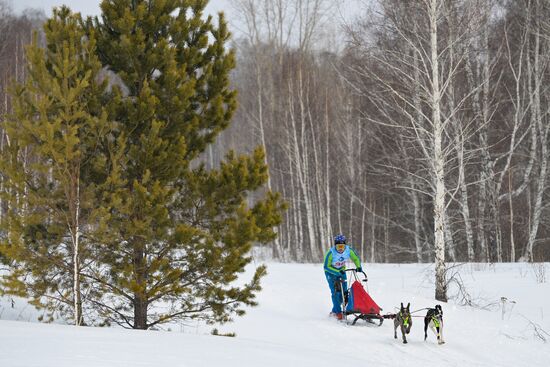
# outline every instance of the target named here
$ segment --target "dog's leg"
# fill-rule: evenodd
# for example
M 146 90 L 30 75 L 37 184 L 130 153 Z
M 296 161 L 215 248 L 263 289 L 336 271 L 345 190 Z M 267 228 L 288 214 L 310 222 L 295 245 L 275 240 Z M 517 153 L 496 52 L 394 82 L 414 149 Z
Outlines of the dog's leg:
M 397 339 L 397 335 L 396 331 L 398 326 L 399 326 L 399 323 L 397 318 L 395 318 L 394 321 L 394 339 Z
M 424 326 L 424 332 L 425 336 L 424 340 L 426 341 L 427 337 L 427 331 L 429 324 L 430 320 L 427 318 L 425 318 L 424 321 L 425 325 Z
M 439 340 L 439 333 L 438 329 L 435 325 L 433 321 L 434 320 L 430 320 L 429 325 L 430 328 L 438 340 Z
M 445 342 L 443 338 L 443 321 L 441 318 L 438 332 L 438 343 L 440 344 L 444 344 Z
M 442 333 L 443 326 L 441 321 L 439 322 L 439 326 L 435 326 L 434 322 L 432 320 L 430 323 L 430 327 L 434 333 L 435 337 L 436 336 L 438 343 L 439 344 L 444 344 Z
M 403 341 L 404 344 L 408 343 L 407 342 L 406 335 L 406 331 L 404 326 L 402 322 L 401 324 L 401 329 Z

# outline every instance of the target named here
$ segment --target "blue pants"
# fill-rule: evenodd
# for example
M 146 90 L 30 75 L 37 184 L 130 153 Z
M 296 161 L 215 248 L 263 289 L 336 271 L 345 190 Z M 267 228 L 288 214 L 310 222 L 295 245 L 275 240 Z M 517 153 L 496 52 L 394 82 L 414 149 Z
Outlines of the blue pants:
M 347 279 L 345 274 L 336 276 L 325 271 L 326 278 L 330 288 L 333 307 L 332 310 L 333 313 L 341 313 L 342 311 L 341 307 L 342 301 L 342 297 L 341 290 L 335 286 L 336 279 L 343 278 L 344 280 L 343 288 L 344 286 L 344 292 L 347 291 Z

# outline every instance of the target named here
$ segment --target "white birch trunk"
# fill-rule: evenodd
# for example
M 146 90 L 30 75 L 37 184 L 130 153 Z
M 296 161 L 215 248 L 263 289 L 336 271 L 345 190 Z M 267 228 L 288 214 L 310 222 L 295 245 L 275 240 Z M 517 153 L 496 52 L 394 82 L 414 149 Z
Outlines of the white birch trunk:
M 413 200 L 414 212 L 414 216 L 415 232 L 414 236 L 416 252 L 417 263 L 422 263 L 422 244 L 419 236 L 421 231 L 420 214 L 421 209 L 419 201 L 418 194 L 415 190 L 411 190 L 411 195 Z
M 460 202 L 461 212 L 464 222 L 466 236 L 468 260 L 473 262 L 474 258 L 473 234 L 470 217 L 467 186 L 465 174 L 465 162 L 464 157 L 465 153 L 464 132 L 462 128 L 461 122 L 456 116 L 454 76 L 448 78 L 448 88 L 450 116 L 449 118 L 454 126 L 454 148 L 456 153 L 458 166 L 458 185 L 460 189 Z M 456 26 L 451 15 L 446 17 L 449 24 L 449 51 L 450 63 L 449 68 L 455 68 L 455 36 L 454 31 Z M 456 262 L 456 256 L 455 245 L 452 236 L 451 225 L 448 218 L 448 214 L 446 212 L 445 219 L 446 236 L 448 240 L 447 244 L 451 261 Z
M 74 282 L 73 286 L 74 298 L 74 318 L 76 327 L 82 325 L 82 305 L 80 283 L 80 220 L 79 222 L 80 214 L 80 195 L 79 178 L 77 177 L 76 183 L 75 208 L 74 219 L 73 217 L 74 224 L 72 232 L 73 242 L 73 263 L 74 267 L 73 272 L 73 278 Z
M 304 261 L 304 246 L 301 216 L 301 207 L 299 194 L 299 190 L 296 189 L 295 179 L 297 175 L 295 172 L 295 168 L 293 162 L 291 153 L 287 154 L 290 180 L 290 188 L 291 208 L 290 212 L 292 216 L 292 231 L 290 235 L 292 238 L 292 233 L 295 237 L 292 239 L 295 244 L 291 250 L 294 251 L 295 258 L 300 261 Z M 288 132 L 287 137 L 288 140 L 287 145 L 289 150 L 291 150 L 292 144 L 291 134 Z
M 326 148 L 325 163 L 325 183 L 324 190 L 326 206 L 326 224 L 327 236 L 329 240 L 333 237 L 332 229 L 331 216 L 331 205 L 330 182 L 331 178 L 330 171 L 330 149 L 331 145 L 329 139 L 330 134 L 329 133 L 330 128 L 328 112 L 326 112 L 325 129 L 325 144 Z M 327 105 L 329 101 L 325 100 L 325 105 Z
M 431 52 L 432 84 L 432 98 L 431 102 L 434 145 L 434 152 L 433 161 L 435 186 L 434 205 L 435 262 L 436 284 L 435 298 L 440 301 L 447 302 L 446 281 L 445 256 L 445 238 L 444 234 L 445 224 L 445 197 L 444 168 L 444 157 L 442 148 L 443 128 L 440 113 L 440 102 L 441 98 L 440 94 L 439 75 L 439 60 L 437 42 L 437 23 L 440 5 L 438 0 L 431 0 L 429 8 Z
M 514 219 L 513 202 L 513 198 L 511 194 L 512 188 L 512 174 L 510 169 L 509 174 L 509 193 L 510 191 L 509 199 L 510 221 L 510 261 L 515 263 L 516 259 L 515 250 L 514 227 Z
M 385 203 L 385 207 L 384 214 L 385 212 L 384 233 L 384 263 L 388 263 L 389 261 L 389 234 L 390 212 L 390 208 L 388 203 Z
M 365 234 L 366 214 L 367 210 L 366 209 L 366 205 L 362 205 L 361 227 L 361 238 L 360 242 L 361 250 L 361 260 L 365 260 Z M 368 199 L 366 189 L 365 192 L 365 203 L 366 203 Z M 366 182 L 365 184 L 365 189 L 366 187 Z
M 488 199 L 487 186 L 494 177 L 487 139 L 487 132 L 489 121 L 489 110 L 490 76 L 488 38 L 488 23 L 490 8 L 485 4 L 484 12 L 481 16 L 485 18 L 484 23 L 481 28 L 481 43 L 480 47 L 483 51 L 483 57 L 476 61 L 476 65 L 477 75 L 481 76 L 482 89 L 475 81 L 471 65 L 471 56 L 467 57 L 465 66 L 470 87 L 474 91 L 473 96 L 473 108 L 475 115 L 481 117 L 479 132 L 479 147 L 481 159 L 480 182 L 478 186 L 478 196 L 477 239 L 480 249 L 479 258 L 484 261 L 489 261 L 486 237 L 485 218 Z M 468 243 L 468 259 L 472 258 L 475 254 Z
M 444 224 L 445 244 L 446 250 L 448 254 L 448 257 L 451 262 L 455 262 L 457 261 L 455 243 L 453 238 L 452 229 L 447 213 L 445 211 L 444 220 Z
M 528 242 L 524 258 L 533 263 L 533 250 L 537 235 L 543 207 L 542 203 L 546 185 L 546 181 L 548 161 L 548 138 L 549 124 L 543 124 L 541 110 L 541 90 L 542 74 L 540 56 L 540 35 L 541 31 L 538 17 L 535 17 L 535 26 L 534 35 L 535 39 L 534 60 L 534 84 L 532 112 L 535 118 L 538 131 L 538 136 L 540 139 L 541 152 L 540 169 L 537 185 L 535 203 L 529 234 Z M 536 1 L 535 11 L 541 8 L 538 0 Z
M 256 67 L 257 99 L 258 113 L 258 122 L 259 128 L 260 142 L 265 152 L 264 157 L 264 164 L 269 168 L 268 161 L 268 150 L 265 137 L 264 121 L 263 104 L 263 83 L 261 75 L 260 62 L 260 58 L 256 51 L 256 61 L 255 59 Z M 284 261 L 283 257 L 285 253 L 282 248 L 279 233 L 278 234 L 274 241 L 275 257 L 279 257 Z M 268 168 L 267 187 L 269 191 L 273 191 L 272 186 L 272 180 L 271 173 Z M 274 228 L 274 232 L 279 232 L 278 228 Z
M 353 232 L 353 210 L 354 206 L 353 205 L 354 201 L 353 190 L 351 190 L 351 192 L 349 204 L 349 213 L 348 211 L 349 219 L 348 232 L 349 236 L 352 236 Z
M 490 113 L 489 108 L 490 82 L 491 84 L 489 61 L 490 63 L 489 52 L 489 37 L 488 22 L 490 10 L 487 5 L 485 14 L 487 20 L 483 27 L 482 40 L 482 46 L 484 51 L 483 76 L 483 97 L 482 118 L 483 127 L 480 132 L 480 139 L 482 163 L 482 183 L 480 191 L 479 209 L 481 214 L 479 218 L 481 230 L 479 232 L 480 251 L 486 263 L 489 261 L 488 253 L 488 249 L 485 232 L 485 211 L 487 200 L 487 188 L 486 184 L 487 180 L 492 180 L 494 176 L 493 171 L 493 166 L 490 155 L 487 136 L 487 132 Z
M 341 210 L 341 181 L 342 180 L 338 179 L 337 184 L 336 196 L 337 204 L 337 212 L 338 232 L 342 234 L 342 229 Z
M 286 246 L 292 243 L 290 238 L 291 228 L 293 224 L 291 218 L 291 214 L 288 210 L 283 215 L 283 219 L 282 223 L 279 228 L 279 235 L 281 238 L 281 253 L 279 257 L 281 262 L 287 262 L 287 255 L 290 255 Z M 287 192 L 288 186 L 286 185 L 281 185 L 281 191 L 282 197 L 289 201 L 290 195 L 288 191 Z M 284 175 L 281 171 L 279 174 L 279 178 L 283 183 L 285 179 Z M 293 244 L 295 250 L 296 243 Z M 295 254 L 291 254 L 291 256 L 295 256 Z
M 300 120 L 301 124 L 300 129 L 300 138 L 298 135 L 298 128 L 296 118 L 293 107 L 293 101 L 291 97 L 289 101 L 292 144 L 291 149 L 293 153 L 293 162 L 296 166 L 296 174 L 300 193 L 305 207 L 306 223 L 308 235 L 309 260 L 317 260 L 319 257 L 317 249 L 318 247 L 316 240 L 313 217 L 313 213 L 309 190 L 309 181 L 307 177 L 308 172 L 307 165 L 307 146 L 305 143 L 305 125 L 303 119 L 304 107 L 303 94 L 301 80 L 299 80 L 299 95 L 298 100 L 300 107 Z M 289 90 L 292 96 L 292 89 Z M 299 150 L 304 148 L 304 151 Z
M 313 206 L 310 190 L 310 181 L 309 179 L 311 175 L 309 168 L 309 145 L 306 136 L 306 110 L 304 96 L 304 87 L 301 69 L 299 71 L 298 85 L 299 95 L 298 99 L 300 107 L 300 141 L 296 151 L 298 152 L 297 161 L 299 164 L 298 168 L 300 172 L 299 177 L 300 188 L 301 188 L 304 201 L 304 205 L 306 210 L 306 219 L 311 260 L 315 261 L 320 259 L 320 254 L 318 250 L 319 246 L 316 236 Z M 304 149 L 300 152 L 300 148 Z
M 475 260 L 473 236 L 473 232 L 470 215 L 468 197 L 469 199 L 465 174 L 464 151 L 463 133 L 460 128 L 456 126 L 455 133 L 455 149 L 458 159 L 458 167 L 459 171 L 458 178 L 458 183 L 460 187 L 460 201 L 461 211 L 464 222 L 467 246 L 467 257 L 469 262 L 473 262 Z M 449 241 L 449 245 L 453 248 L 453 243 Z M 457 260 L 451 256 L 452 262 Z M 455 126 L 458 125 L 458 121 L 455 121 Z M 449 227 L 448 219 L 447 221 L 447 227 Z
M 371 211 L 372 215 L 371 230 L 371 241 L 370 262 L 375 264 L 376 260 L 376 252 L 375 254 L 376 248 L 375 246 L 376 242 L 376 201 L 372 200 L 372 198 L 371 197 L 372 206 Z
M 323 217 L 324 217 L 323 194 L 322 174 L 323 170 L 320 160 L 321 153 L 318 151 L 321 146 L 321 143 L 317 133 L 317 129 L 313 122 L 314 119 L 311 113 L 311 106 L 312 104 L 308 98 L 306 98 L 307 106 L 307 119 L 309 123 L 312 140 L 311 146 L 313 153 L 313 173 L 311 174 L 315 180 L 310 182 L 310 187 L 314 192 L 315 203 L 312 200 L 312 204 L 314 217 L 313 217 L 315 225 L 314 229 L 320 237 L 316 237 L 315 244 L 317 247 L 319 255 L 322 256 L 325 238 L 325 227 Z

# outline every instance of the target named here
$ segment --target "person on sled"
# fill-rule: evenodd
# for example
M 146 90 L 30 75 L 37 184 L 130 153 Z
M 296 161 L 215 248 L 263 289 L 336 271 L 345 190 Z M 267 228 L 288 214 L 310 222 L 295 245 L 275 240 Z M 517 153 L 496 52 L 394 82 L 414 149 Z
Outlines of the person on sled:
M 347 289 L 346 269 L 345 264 L 348 259 L 351 259 L 355 265 L 357 271 L 361 272 L 362 270 L 360 259 L 352 248 L 346 244 L 346 236 L 339 234 L 334 237 L 334 246 L 331 247 L 326 254 L 324 260 L 324 270 L 327 281 L 330 288 L 333 307 L 330 315 L 335 317 L 339 320 L 343 319 L 342 308 L 341 310 L 342 298 L 341 294 L 334 284 L 338 279 L 342 279 L 344 282 L 344 289 Z

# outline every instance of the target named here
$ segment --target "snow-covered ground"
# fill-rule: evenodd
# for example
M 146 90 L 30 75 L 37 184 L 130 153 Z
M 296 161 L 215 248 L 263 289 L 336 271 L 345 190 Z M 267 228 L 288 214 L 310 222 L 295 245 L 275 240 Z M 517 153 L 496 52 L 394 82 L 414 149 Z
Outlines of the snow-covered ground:
M 6 297 L 0 302 L 0 366 L 4 367 L 175 366 L 313 366 L 407 366 L 416 367 L 439 366 L 550 366 L 550 335 L 544 333 L 550 332 L 550 284 L 536 282 L 534 267 L 528 264 L 466 265 L 460 267 L 460 277 L 472 301 L 485 309 L 459 305 L 458 299 L 443 303 L 446 344 L 438 346 L 432 333 L 423 341 L 423 317 L 414 318 L 408 345 L 393 339 L 393 324 L 389 319 L 380 327 L 361 322 L 353 327 L 329 318 L 330 304 L 329 290 L 320 265 L 269 263 L 269 275 L 263 280 L 264 289 L 258 297 L 260 305 L 248 311 L 246 316 L 218 328 L 221 333 L 236 332 L 236 338 L 208 335 L 212 327 L 197 324 L 171 325 L 171 331 L 138 331 L 113 328 L 77 328 L 60 324 L 48 325 L 27 321 L 35 319 L 36 314 L 19 299 L 12 308 Z M 433 265 L 413 265 L 367 264 L 365 268 L 369 276 L 368 291 L 385 312 L 393 313 L 401 302 L 411 302 L 411 310 L 434 306 Z M 536 328 L 546 338 L 546 342 L 536 336 Z M 507 298 L 503 313 L 501 297 Z M 449 293 L 456 294 L 457 288 L 453 287 Z M 550 274 L 550 263 L 545 267 Z M 423 316 L 424 310 L 414 315 Z

